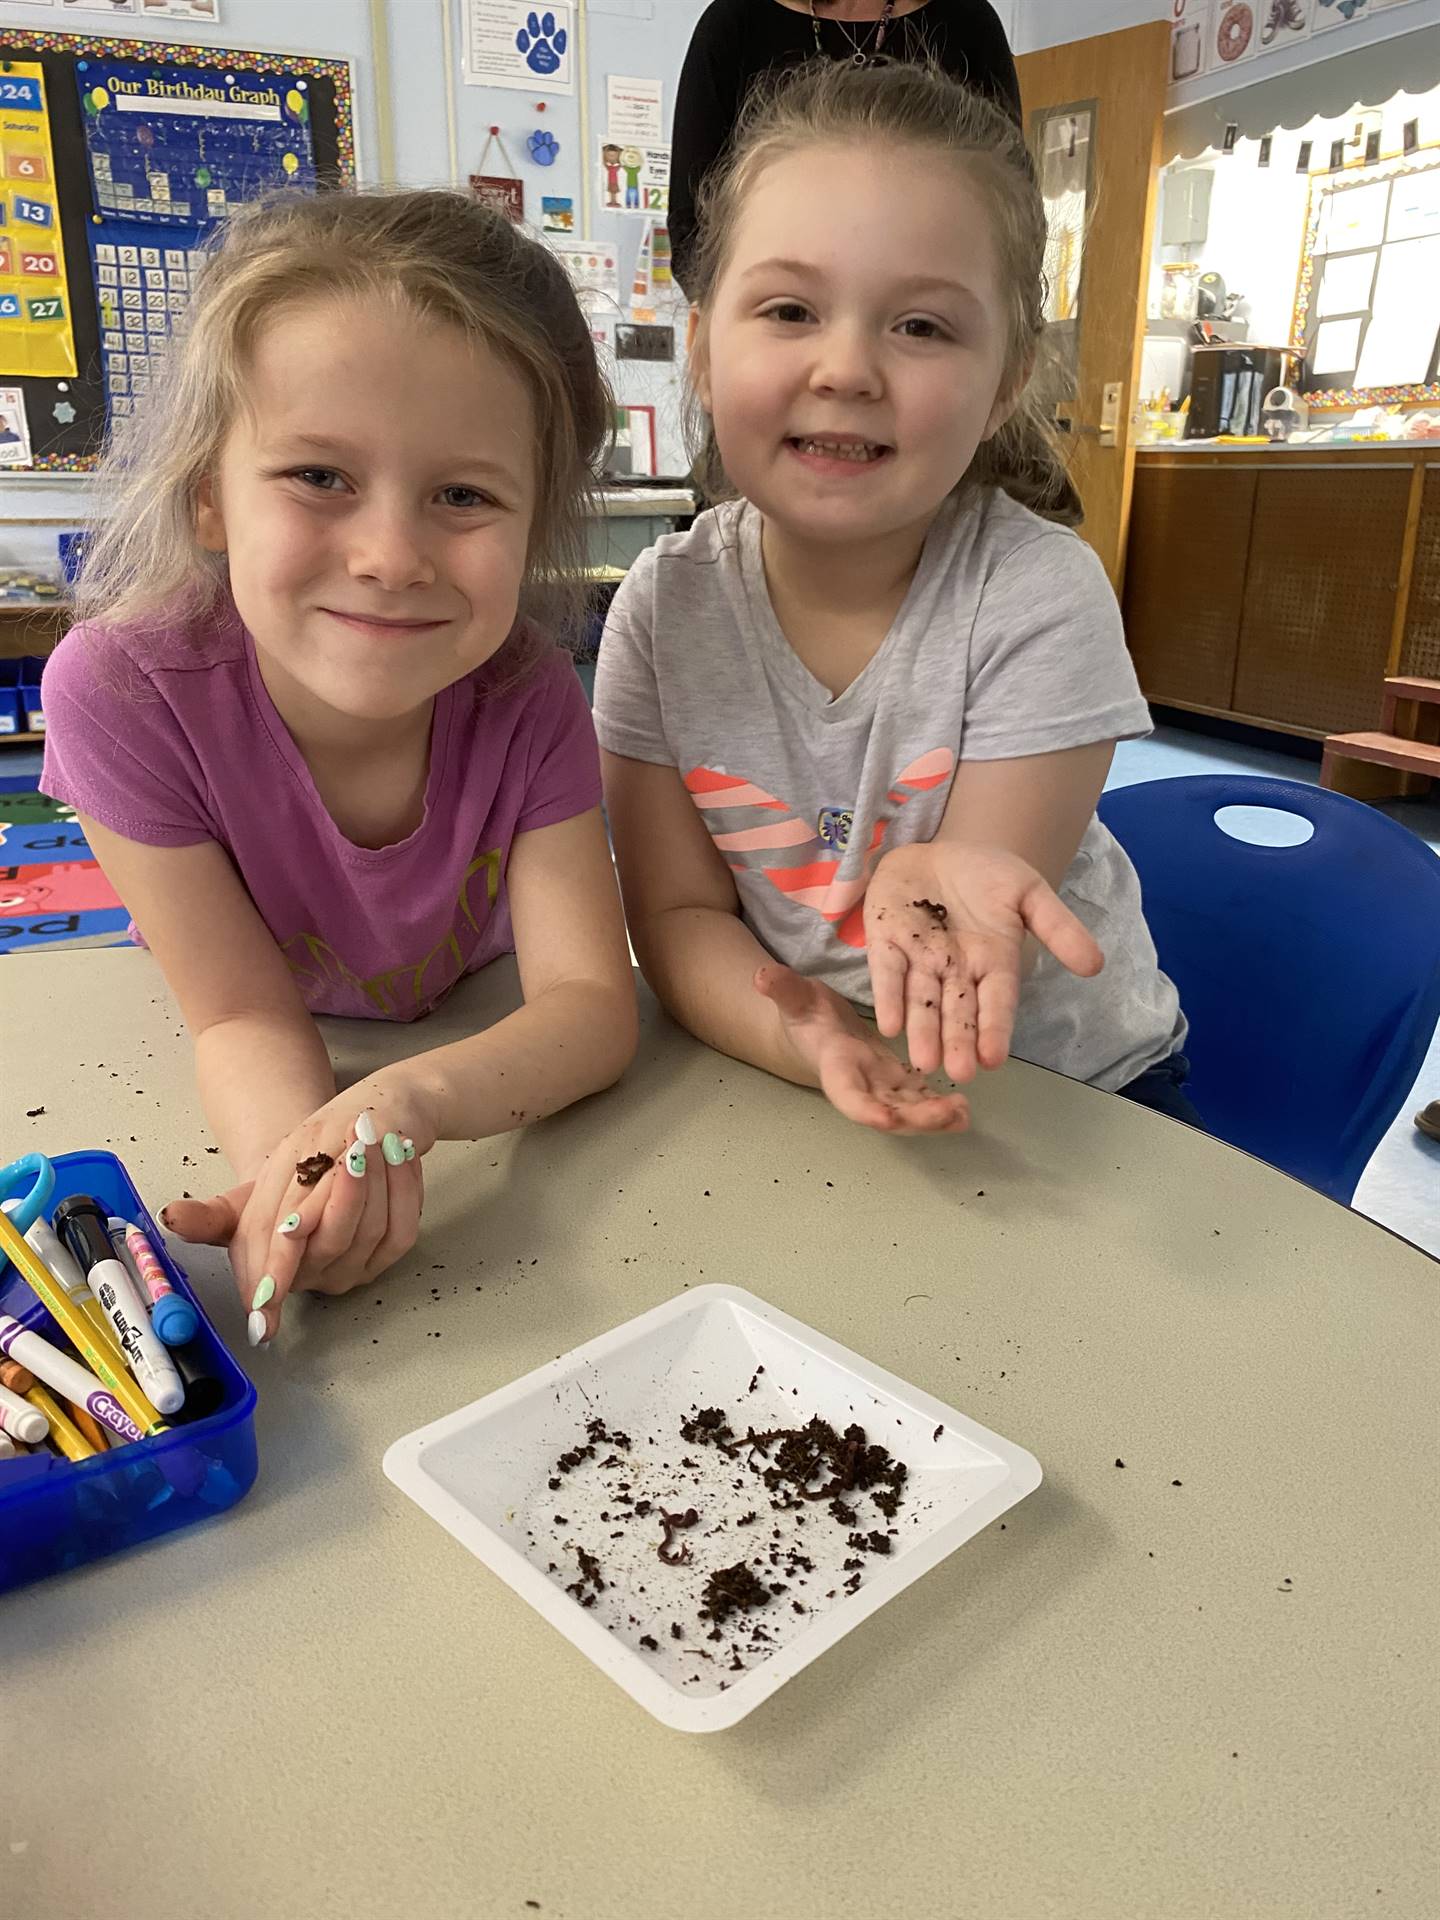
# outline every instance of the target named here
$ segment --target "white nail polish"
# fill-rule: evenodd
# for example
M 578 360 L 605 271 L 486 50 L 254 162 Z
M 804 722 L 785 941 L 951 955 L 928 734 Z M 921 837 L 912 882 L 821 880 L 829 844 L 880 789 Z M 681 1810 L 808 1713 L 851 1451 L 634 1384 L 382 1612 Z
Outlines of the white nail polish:
M 374 1122 L 368 1110 L 360 1112 L 355 1124 L 356 1138 L 367 1147 L 378 1144 L 378 1136 Z
M 301 1224 L 301 1216 L 297 1213 L 292 1213 L 280 1222 L 277 1230 L 280 1234 L 288 1236 L 292 1235 L 298 1231 Z
M 249 1344 L 252 1348 L 257 1348 L 267 1343 L 267 1322 L 263 1312 L 255 1311 L 249 1315 L 247 1323 L 247 1333 Z

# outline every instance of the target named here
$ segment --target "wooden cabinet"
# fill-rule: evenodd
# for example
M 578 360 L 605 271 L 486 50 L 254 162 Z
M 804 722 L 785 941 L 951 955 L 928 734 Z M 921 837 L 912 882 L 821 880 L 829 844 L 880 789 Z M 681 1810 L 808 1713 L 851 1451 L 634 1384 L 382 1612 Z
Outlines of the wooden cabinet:
M 1401 648 L 1403 673 L 1414 677 L 1440 679 L 1440 449 L 1436 449 L 1435 464 L 1427 466 L 1421 491 Z
M 1434 673 L 1440 660 L 1440 448 L 1415 447 L 1140 455 L 1137 472 L 1124 603 L 1127 633 L 1143 689 L 1151 701 L 1316 737 L 1377 726 L 1386 673 Z
M 1254 469 L 1228 470 L 1179 464 L 1153 469 L 1138 461 L 1130 527 L 1124 606 L 1129 643 L 1146 697 L 1164 704 L 1224 710 L 1232 704 L 1256 478 Z

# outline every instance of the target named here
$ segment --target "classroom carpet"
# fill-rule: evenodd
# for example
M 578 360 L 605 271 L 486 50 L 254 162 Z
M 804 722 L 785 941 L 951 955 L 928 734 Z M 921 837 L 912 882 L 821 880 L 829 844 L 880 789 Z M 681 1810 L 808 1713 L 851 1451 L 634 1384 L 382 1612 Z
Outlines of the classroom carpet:
M 104 876 L 70 810 L 38 793 L 36 774 L 14 771 L 0 762 L 0 954 L 37 949 L 125 943 L 130 918 Z

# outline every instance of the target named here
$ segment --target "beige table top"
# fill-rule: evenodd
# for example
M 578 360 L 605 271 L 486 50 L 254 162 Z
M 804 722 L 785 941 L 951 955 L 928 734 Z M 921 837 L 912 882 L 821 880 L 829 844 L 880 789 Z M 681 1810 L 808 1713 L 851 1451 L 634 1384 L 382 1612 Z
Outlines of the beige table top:
M 1022 1066 L 986 1082 L 969 1138 L 890 1142 L 849 1127 L 809 1096 L 709 1054 L 650 1014 L 640 1060 L 623 1090 L 507 1142 L 439 1149 L 429 1164 L 427 1235 L 413 1267 L 351 1297 L 293 1313 L 275 1351 L 254 1357 L 262 1478 L 244 1504 L 213 1525 L 0 1600 L 0 1723 L 19 1734 L 0 1765 L 0 1909 L 16 1920 L 509 1917 L 560 1920 L 971 1920 L 1230 1920 L 1436 1914 L 1436 1263 L 1373 1226 L 1216 1143 L 1118 1100 Z M 732 1732 L 701 1738 L 663 1730 L 382 1476 L 386 1444 L 703 1278 L 744 1285 L 1034 1451 L 1047 1473 L 1041 1490 L 878 1613 Z M 11 959 L 2 967 L 5 1151 L 114 1144 L 154 1206 L 210 1174 L 185 1043 L 148 955 L 119 951 Z M 242 1319 L 221 1258 L 190 1260 L 221 1328 L 243 1354 Z M 430 1041 L 479 1023 L 501 982 L 473 982 L 423 1033 Z M 336 1028 L 343 1067 L 415 1044 L 413 1031 Z

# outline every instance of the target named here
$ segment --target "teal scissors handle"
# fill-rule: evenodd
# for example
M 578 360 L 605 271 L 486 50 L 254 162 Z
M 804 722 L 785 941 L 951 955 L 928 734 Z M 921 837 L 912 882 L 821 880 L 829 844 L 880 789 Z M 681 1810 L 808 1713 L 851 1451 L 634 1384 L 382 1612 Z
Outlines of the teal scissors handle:
M 43 1215 L 47 1215 L 56 1184 L 55 1168 L 47 1157 L 38 1153 L 29 1153 L 0 1168 L 0 1201 L 16 1229 L 23 1234 Z M 15 1197 L 28 1179 L 30 1189 Z

